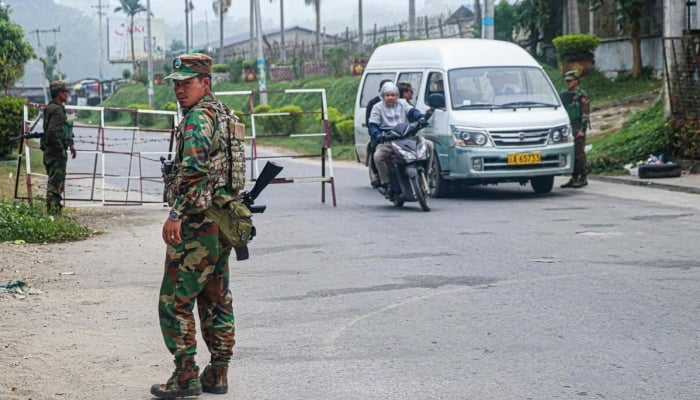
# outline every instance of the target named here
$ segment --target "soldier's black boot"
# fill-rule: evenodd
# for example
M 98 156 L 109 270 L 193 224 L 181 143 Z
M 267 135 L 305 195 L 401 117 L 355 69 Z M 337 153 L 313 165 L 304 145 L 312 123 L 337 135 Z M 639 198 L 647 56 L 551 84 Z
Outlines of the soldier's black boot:
M 574 187 L 574 183 L 578 180 L 578 176 L 572 176 L 568 182 L 559 186 L 562 188 L 570 188 Z
M 209 364 L 204 370 L 200 376 L 200 381 L 204 392 L 216 394 L 224 394 L 228 392 L 227 377 L 227 367 L 215 367 Z
M 151 394 L 158 398 L 165 399 L 179 398 L 193 396 L 199 396 L 202 392 L 202 386 L 199 377 L 199 369 L 196 365 L 193 359 L 175 360 L 176 368 L 172 375 L 165 384 L 154 384 L 151 388 Z
M 585 176 L 581 175 L 574 181 L 571 187 L 574 188 L 581 188 L 587 185 L 587 180 Z

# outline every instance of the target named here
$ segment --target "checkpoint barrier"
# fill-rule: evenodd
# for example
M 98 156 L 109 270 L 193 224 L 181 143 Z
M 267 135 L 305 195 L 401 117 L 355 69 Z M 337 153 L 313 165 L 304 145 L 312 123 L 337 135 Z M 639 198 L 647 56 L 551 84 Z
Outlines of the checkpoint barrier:
M 313 158 L 320 158 L 320 171 L 319 175 L 274 178 L 271 182 L 272 184 L 287 183 L 308 183 L 321 182 L 321 201 L 325 203 L 326 199 L 326 184 L 330 184 L 333 207 L 337 206 L 331 142 L 328 118 L 328 110 L 325 89 L 288 89 L 284 90 L 256 91 L 223 91 L 213 93 L 220 101 L 222 97 L 231 96 L 246 96 L 249 113 L 241 113 L 237 110 L 236 115 L 250 118 L 249 126 L 250 130 L 245 139 L 250 141 L 249 154 L 246 158 L 249 163 L 250 176 L 248 180 L 254 182 L 259 173 L 259 160 L 278 159 Z M 277 138 L 309 138 L 318 137 L 320 152 L 313 154 L 304 154 L 294 153 L 261 156 L 258 150 L 258 139 L 263 137 L 258 135 L 259 125 L 258 119 L 276 117 L 292 116 L 290 112 L 269 112 L 255 113 L 255 97 L 263 93 L 270 94 L 306 94 L 319 95 L 321 108 L 320 113 L 321 132 L 294 132 L 290 133 L 278 132 L 264 135 L 265 140 L 273 140 Z M 316 111 L 302 111 L 302 114 L 311 115 L 320 114 Z
M 99 202 L 103 205 L 138 205 L 148 203 L 163 203 L 163 186 L 160 156 L 171 159 L 174 154 L 175 130 L 180 120 L 179 112 L 105 107 L 65 105 L 66 110 L 78 113 L 91 113 L 87 124 L 74 122 L 75 143 L 78 154 L 77 159 L 69 159 L 64 200 L 73 201 Z M 216 98 L 230 96 L 246 96 L 249 113 L 236 113 L 241 116 L 250 118 L 249 131 L 245 138 L 250 144 L 247 159 L 249 163 L 250 182 L 254 182 L 259 174 L 259 159 L 269 159 L 320 158 L 320 171 L 319 175 L 275 178 L 271 183 L 298 183 L 321 182 L 321 201 L 326 202 L 326 184 L 330 184 L 333 206 L 337 206 L 330 133 L 325 89 L 290 89 L 281 91 L 249 91 L 215 92 Z M 283 137 L 292 138 L 318 137 L 320 152 L 315 154 L 260 155 L 258 149 L 259 119 L 277 116 L 287 116 L 291 113 L 255 113 L 254 97 L 263 93 L 311 94 L 320 95 L 321 111 L 305 111 L 304 114 L 320 114 L 321 132 L 303 132 L 271 134 L 264 135 L 265 141 Z M 22 142 L 25 151 L 19 151 L 14 199 L 32 201 L 35 188 L 41 188 L 41 181 L 47 179 L 46 173 L 33 171 L 32 158 L 42 158 L 38 142 L 25 138 Z M 26 103 L 24 107 L 23 135 L 28 136 L 37 131 L 37 126 L 42 120 L 41 116 L 45 104 Z M 166 118 L 168 127 L 150 129 L 142 126 L 139 121 L 154 115 Z M 115 114 L 132 115 L 131 123 L 108 125 L 106 119 L 115 120 Z M 21 166 L 25 166 L 26 194 L 19 194 Z M 29 118 L 31 108 L 38 111 L 35 120 Z M 121 157 L 128 157 L 128 162 L 114 162 Z M 96 198 L 95 191 L 100 189 L 101 195 Z M 137 184 L 134 189 L 131 182 L 135 180 Z M 91 156 L 87 163 L 85 155 Z M 79 181 L 88 183 L 72 184 Z
M 175 111 L 145 110 L 103 107 L 65 105 L 66 110 L 84 114 L 81 118 L 74 120 L 74 140 L 78 156 L 68 161 L 64 200 L 73 201 L 99 202 L 103 205 L 135 205 L 163 202 L 163 186 L 160 168 L 160 156 L 172 158 L 172 146 L 175 128 L 180 119 Z M 43 104 L 26 103 L 24 107 L 23 150 L 19 152 L 16 177 L 14 199 L 33 201 L 35 189 L 40 188 L 47 178 L 46 173 L 34 171 L 38 163 L 31 160 L 43 159 L 38 142 L 30 139 L 36 131 L 43 132 L 43 127 L 36 127 L 42 120 Z M 23 164 L 25 169 L 26 193 L 19 193 L 21 170 Z M 121 120 L 121 124 L 109 125 L 105 122 L 108 114 L 111 120 Z M 37 110 L 35 119 L 29 119 L 31 109 Z M 145 127 L 144 122 L 155 123 L 156 128 Z M 99 189 L 100 195 L 95 195 Z

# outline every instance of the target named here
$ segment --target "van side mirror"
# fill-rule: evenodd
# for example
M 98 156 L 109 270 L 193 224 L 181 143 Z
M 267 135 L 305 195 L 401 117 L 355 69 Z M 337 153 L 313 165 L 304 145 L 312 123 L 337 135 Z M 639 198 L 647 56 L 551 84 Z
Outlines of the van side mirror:
M 429 95 L 428 100 L 428 105 L 433 108 L 440 109 L 441 109 L 445 108 L 445 99 L 444 94 L 440 93 L 433 93 Z

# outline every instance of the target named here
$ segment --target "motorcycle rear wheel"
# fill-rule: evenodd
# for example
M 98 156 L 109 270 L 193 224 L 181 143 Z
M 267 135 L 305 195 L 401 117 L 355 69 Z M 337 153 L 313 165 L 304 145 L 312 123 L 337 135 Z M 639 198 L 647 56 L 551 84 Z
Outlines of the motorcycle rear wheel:
M 420 205 L 422 210 L 427 212 L 431 209 L 429 201 L 429 193 L 426 189 L 428 185 L 427 184 L 427 180 L 423 172 L 419 172 L 418 176 L 410 178 L 410 183 L 415 196 L 418 201 Z

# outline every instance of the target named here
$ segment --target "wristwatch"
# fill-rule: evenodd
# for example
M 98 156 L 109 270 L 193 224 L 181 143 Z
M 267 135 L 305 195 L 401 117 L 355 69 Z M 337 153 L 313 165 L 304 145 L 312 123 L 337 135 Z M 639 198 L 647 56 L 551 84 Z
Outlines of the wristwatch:
M 169 214 L 169 218 L 174 221 L 176 221 L 180 220 L 180 214 L 176 211 L 172 209 L 171 209 Z

